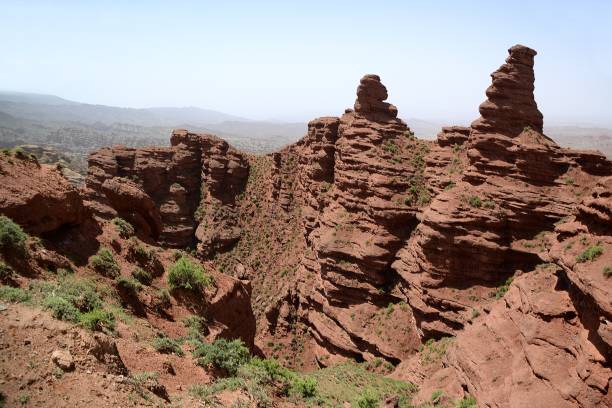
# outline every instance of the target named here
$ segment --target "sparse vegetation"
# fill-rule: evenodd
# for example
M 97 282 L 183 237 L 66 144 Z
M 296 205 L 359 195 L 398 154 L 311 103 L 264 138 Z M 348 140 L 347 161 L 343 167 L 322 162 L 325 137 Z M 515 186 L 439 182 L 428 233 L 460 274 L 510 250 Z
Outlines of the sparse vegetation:
M 152 303 L 154 308 L 158 313 L 163 312 L 167 309 L 171 307 L 171 298 L 169 293 L 167 289 L 160 289 L 155 295 Z
M 92 268 L 101 274 L 107 277 L 114 278 L 119 275 L 120 269 L 111 252 L 108 248 L 104 248 L 99 249 L 98 253 L 91 258 L 91 264 Z
M 444 187 L 444 191 L 448 191 L 455 187 L 456 185 L 456 183 L 451 181 L 452 182 L 450 182 Z
M 133 278 L 124 276 L 120 276 L 115 279 L 117 287 L 121 289 L 134 294 L 138 291 L 142 289 L 142 286 L 140 282 Z
M 311 398 L 316 395 L 317 387 L 317 382 L 314 378 L 308 377 L 298 377 L 293 380 L 291 387 L 292 394 L 297 395 L 303 398 Z
M 477 408 L 477 403 L 476 399 L 472 396 L 467 396 L 455 402 L 455 408 Z
M 513 281 L 513 277 L 509 277 L 506 281 L 493 292 L 491 293 L 491 297 L 495 298 L 496 299 L 500 299 L 506 294 L 509 289 L 509 287 Z
M 377 408 L 379 404 L 379 397 L 370 389 L 366 388 L 356 399 L 352 407 L 363 408 Z
M 2 261 L 1 259 L 0 261 L 0 281 L 4 281 L 10 278 L 13 274 L 13 269 Z
M 583 263 L 588 261 L 592 261 L 597 258 L 601 255 L 603 254 L 603 247 L 598 244 L 596 245 L 592 245 L 590 246 L 584 251 L 576 257 L 576 261 L 579 263 Z
M 117 231 L 122 238 L 126 239 L 134 235 L 135 231 L 134 227 L 127 221 L 122 218 L 117 217 L 112 220 L 113 225 L 114 224 Z
M 0 299 L 5 301 L 17 303 L 26 302 L 30 300 L 30 294 L 21 288 L 17 288 L 8 286 L 0 286 Z
M 78 322 L 80 315 L 80 311 L 70 302 L 64 298 L 60 296 L 55 295 L 51 295 L 44 300 L 43 305 L 46 309 L 50 310 L 54 318 L 67 321 L 74 322 Z
M 184 354 L 183 350 L 178 342 L 168 337 L 163 336 L 155 338 L 152 342 L 152 345 L 155 350 L 163 354 L 174 354 L 178 356 L 183 356 Z
M 468 202 L 472 207 L 479 208 L 482 206 L 482 200 L 477 196 L 471 196 L 468 198 Z
M 433 362 L 439 361 L 446 353 L 448 347 L 452 342 L 455 339 L 451 337 L 445 337 L 437 341 L 433 339 L 428 340 L 419 348 L 420 355 L 420 359 L 423 364 L 429 364 Z
M 145 285 L 150 285 L 152 281 L 152 277 L 150 273 L 147 271 L 139 267 L 136 267 L 132 272 L 132 277 L 140 283 L 140 284 Z
M 206 328 L 206 324 L 205 319 L 199 316 L 193 315 L 187 317 L 183 319 L 183 325 L 189 329 L 189 337 L 197 339 Z
M 28 237 L 21 227 L 8 217 L 4 216 L 0 216 L 0 250 L 12 250 L 20 252 L 25 252 L 25 243 Z
M 382 149 L 392 154 L 396 154 L 399 153 L 399 148 L 395 143 L 393 140 L 388 140 L 383 144 Z
M 203 343 L 194 350 L 193 354 L 197 359 L 198 364 L 204 367 L 210 365 L 227 372 L 229 376 L 235 376 L 239 367 L 248 362 L 250 358 L 249 351 L 241 340 L 237 339 L 229 341 L 225 339 L 217 339 L 213 344 Z
M 607 278 L 610 278 L 612 275 L 612 267 L 608 266 L 605 266 L 602 271 L 603 275 Z
M 172 289 L 182 288 L 190 290 L 200 290 L 211 285 L 212 283 L 212 278 L 204 272 L 203 268 L 199 265 L 194 263 L 184 256 L 181 256 L 172 266 L 169 271 L 167 280 L 169 285 Z
M 84 327 L 88 329 L 93 331 L 114 332 L 115 326 L 115 315 L 111 312 L 100 309 L 95 309 L 88 312 L 81 314 L 79 318 L 79 323 Z

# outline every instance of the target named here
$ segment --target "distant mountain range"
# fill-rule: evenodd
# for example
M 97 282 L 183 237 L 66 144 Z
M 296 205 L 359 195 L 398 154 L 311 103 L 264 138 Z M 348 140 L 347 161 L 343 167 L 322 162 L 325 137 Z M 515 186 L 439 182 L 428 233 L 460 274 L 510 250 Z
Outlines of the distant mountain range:
M 212 133 L 224 138 L 231 144 L 243 150 L 258 153 L 270 152 L 301 138 L 307 131 L 307 123 L 288 123 L 272 121 L 257 121 L 217 111 L 192 107 L 158 107 L 141 109 L 79 103 L 51 95 L 0 91 L 0 146 L 7 147 L 22 144 L 35 144 L 54 147 L 81 156 L 82 162 L 88 152 L 102 146 L 120 144 L 136 146 L 168 144 L 171 130 L 175 128 L 185 128 L 198 132 Z M 599 149 L 612 158 L 612 129 L 569 126 L 546 127 L 546 133 L 562 145 L 584 149 Z M 419 138 L 433 139 L 443 125 L 448 123 L 411 118 L 406 121 Z

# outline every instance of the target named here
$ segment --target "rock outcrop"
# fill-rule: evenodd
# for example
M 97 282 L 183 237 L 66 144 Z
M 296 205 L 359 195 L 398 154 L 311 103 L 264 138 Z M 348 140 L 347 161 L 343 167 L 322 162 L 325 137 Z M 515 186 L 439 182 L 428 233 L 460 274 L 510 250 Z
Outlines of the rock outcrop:
M 194 244 L 198 239 L 200 251 L 208 253 L 225 248 L 240 237 L 231 220 L 231 208 L 236 195 L 241 192 L 248 175 L 248 166 L 244 157 L 233 149 L 224 141 L 211 135 L 189 133 L 185 130 L 175 130 L 171 136 L 171 147 L 130 148 L 119 146 L 100 149 L 90 155 L 87 182 L 88 204 L 98 216 L 106 218 L 121 216 L 140 228 L 140 232 L 168 246 L 182 247 Z
M 498 285 L 517 271 L 530 270 L 541 261 L 537 244 L 527 242 L 545 231 L 552 231 L 554 223 L 571 214 L 579 193 L 594 183 L 598 174 L 612 171 L 610 165 L 600 153 L 563 150 L 541 132 L 542 118 L 533 99 L 533 57 L 536 52 L 522 46 L 511 47 L 506 64 L 493 74 L 493 84 L 487 91 L 488 100 L 480 106 L 481 117 L 472 124 L 468 140 L 464 144 L 468 162 L 462 177 L 446 191 L 442 191 L 423 213 L 421 222 L 411 238 L 398 254 L 394 269 L 402 276 L 408 301 L 415 311 L 419 327 L 425 339 L 449 335 L 465 326 L 474 305 L 487 296 L 491 286 Z M 441 135 L 442 144 L 446 143 L 448 130 Z
M 0 183 L 2 187 L 0 195 L 0 214 L 7 216 L 19 224 L 29 233 L 40 234 L 55 231 L 63 227 L 75 226 L 81 224 L 88 216 L 88 212 L 84 206 L 79 191 L 66 180 L 55 166 L 45 165 L 40 165 L 35 158 L 28 157 L 21 153 L 12 154 L 0 154 Z
M 409 309 L 397 307 L 385 316 L 383 308 L 401 300 L 392 290 L 395 280 L 390 266 L 396 252 L 416 224 L 417 209 L 429 201 L 429 193 L 424 186 L 424 158 L 429 146 L 414 139 L 407 125 L 397 117 L 397 109 L 385 101 L 387 92 L 377 75 L 365 75 L 358 88 L 354 111 L 348 110 L 341 118 L 327 117 L 310 121 L 308 135 L 300 142 L 299 177 L 299 190 L 304 202 L 303 217 L 304 235 L 308 249 L 302 258 L 300 274 L 303 278 L 303 287 L 297 290 L 300 311 L 319 347 L 315 352 L 321 363 L 331 354 L 368 360 L 380 356 L 397 361 L 418 347 Z M 388 336 L 376 334 L 384 329 Z M 394 341 L 399 337 L 404 337 L 401 342 Z

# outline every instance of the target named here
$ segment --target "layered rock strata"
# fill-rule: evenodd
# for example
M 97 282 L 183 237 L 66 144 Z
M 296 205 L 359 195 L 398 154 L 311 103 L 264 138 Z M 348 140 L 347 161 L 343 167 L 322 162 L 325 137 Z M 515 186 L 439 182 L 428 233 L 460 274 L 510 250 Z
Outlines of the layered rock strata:
M 90 155 L 87 182 L 88 204 L 98 216 L 108 218 L 116 216 L 124 217 L 138 227 L 140 231 L 166 245 L 180 247 L 191 245 L 198 241 L 200 251 L 207 252 L 222 249 L 236 240 L 239 233 L 232 228 L 229 215 L 236 195 L 242 191 L 248 175 L 248 166 L 245 158 L 222 140 L 210 135 L 189 133 L 185 130 L 175 130 L 172 135 L 170 147 L 131 148 L 120 146 L 100 149 Z

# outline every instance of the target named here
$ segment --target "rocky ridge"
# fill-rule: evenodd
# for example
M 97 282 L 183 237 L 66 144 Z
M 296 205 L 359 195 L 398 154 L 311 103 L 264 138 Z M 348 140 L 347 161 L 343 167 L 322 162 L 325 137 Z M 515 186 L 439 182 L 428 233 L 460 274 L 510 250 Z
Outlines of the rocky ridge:
M 518 45 L 511 48 L 505 63 L 494 73 L 478 118 L 468 127 L 444 127 L 435 142 L 419 141 L 387 100 L 387 90 L 377 75 L 365 75 L 359 83 L 355 105 L 341 116 L 313 119 L 303 140 L 267 156 L 245 155 L 214 136 L 174 130 L 170 147 L 126 148 L 118 145 L 91 153 L 86 189 L 78 192 L 49 167 L 33 167 L 34 192 L 11 190 L 0 209 L 35 234 L 50 234 L 56 255 L 45 260 L 55 270 L 69 266 L 82 273 L 83 267 L 70 261 L 75 245 L 92 255 L 100 246 L 112 248 L 124 277 L 135 264 L 151 270 L 154 285 L 161 284 L 174 255 L 165 248 L 188 248 L 217 284 L 203 291 L 204 302 L 195 302 L 188 292 L 175 291 L 164 312 L 151 289 L 122 298 L 125 308 L 150 320 L 154 327 L 180 337 L 185 331 L 164 313 L 179 319 L 194 313 L 207 321 L 206 340 L 241 337 L 253 350 L 297 368 L 314 369 L 348 361 L 363 362 L 370 369 L 418 384 L 420 390 L 412 403 L 447 405 L 472 395 L 483 406 L 609 407 L 610 363 L 612 344 L 610 284 L 612 261 L 612 164 L 599 152 L 564 149 L 542 133 L 543 119 L 534 98 L 534 50 Z M 145 367 L 138 354 L 153 359 L 156 371 L 164 368 L 151 350 L 136 352 L 130 340 L 117 342 L 128 370 Z M 134 225 L 137 238 L 127 240 L 116 234 L 111 218 L 122 217 Z M 50 205 L 34 215 L 21 214 L 28 206 L 40 207 L 38 195 L 51 197 Z M 0 175 L 6 178 L 24 166 L 38 166 L 34 161 L 22 160 Z M 70 201 L 76 196 L 69 212 L 57 200 Z M 161 382 L 174 386 L 177 382 L 165 374 Z M 45 275 L 48 268 L 35 267 L 36 274 Z M 36 250 L 34 255 L 42 260 L 44 251 Z M 126 328 L 124 339 L 135 335 Z

